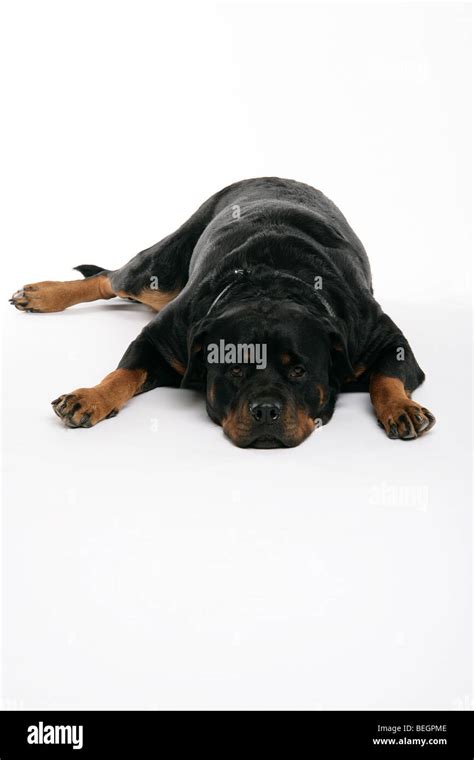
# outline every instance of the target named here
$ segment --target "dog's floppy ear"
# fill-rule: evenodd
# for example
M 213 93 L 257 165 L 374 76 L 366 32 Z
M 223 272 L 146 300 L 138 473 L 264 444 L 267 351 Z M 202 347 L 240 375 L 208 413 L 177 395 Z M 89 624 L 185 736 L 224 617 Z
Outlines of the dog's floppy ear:
M 204 357 L 205 326 L 202 320 L 199 324 L 190 330 L 188 341 L 188 361 L 186 370 L 179 387 L 188 389 L 201 390 L 205 387 L 206 373 L 206 369 Z
M 334 383 L 338 386 L 342 384 L 346 378 L 351 377 L 354 372 L 349 356 L 347 340 L 345 332 L 333 324 L 328 325 L 326 334 L 330 345 L 330 355 L 331 361 L 330 374 Z

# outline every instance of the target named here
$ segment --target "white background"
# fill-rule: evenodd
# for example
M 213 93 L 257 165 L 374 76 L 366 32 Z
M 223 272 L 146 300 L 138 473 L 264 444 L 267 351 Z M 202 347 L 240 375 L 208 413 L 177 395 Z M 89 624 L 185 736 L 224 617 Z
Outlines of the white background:
M 319 709 L 456 708 L 470 706 L 470 359 L 469 309 L 470 229 L 470 6 L 466 4 L 189 4 L 142 2 L 45 2 L 3 2 L 0 47 L 2 82 L 2 289 L 5 306 L 4 357 L 3 645 L 4 653 L 3 704 L 8 708 L 315 708 Z M 65 430 L 48 404 L 61 393 L 95 383 L 112 369 L 151 314 L 144 307 L 117 301 L 83 305 L 55 315 L 21 315 L 5 303 L 13 291 L 29 281 L 72 278 L 71 266 L 88 262 L 114 269 L 180 225 L 205 198 L 232 181 L 256 175 L 288 176 L 317 186 L 338 204 L 369 250 L 377 298 L 408 336 L 428 380 L 414 396 L 434 412 L 439 422 L 430 435 L 410 443 L 387 440 L 376 424 L 366 395 L 343 395 L 331 423 L 296 450 L 238 450 L 207 417 L 201 398 L 190 392 L 160 389 L 133 400 L 117 417 L 90 430 Z

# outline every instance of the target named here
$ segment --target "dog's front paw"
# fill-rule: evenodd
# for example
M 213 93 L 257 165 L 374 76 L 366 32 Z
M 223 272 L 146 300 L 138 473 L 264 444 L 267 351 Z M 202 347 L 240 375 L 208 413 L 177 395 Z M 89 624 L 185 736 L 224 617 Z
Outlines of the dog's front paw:
M 432 428 L 436 421 L 434 416 L 428 409 L 413 401 L 408 399 L 392 400 L 384 406 L 383 410 L 380 410 L 378 416 L 378 423 L 385 431 L 389 438 L 394 439 L 411 440 L 418 437 Z
M 84 427 L 88 428 L 96 424 L 102 420 L 115 416 L 119 412 L 108 399 L 105 393 L 93 387 L 91 388 L 82 388 L 75 391 L 70 394 L 63 395 L 56 399 L 52 403 L 53 409 L 57 416 L 63 421 L 66 426 L 71 428 Z

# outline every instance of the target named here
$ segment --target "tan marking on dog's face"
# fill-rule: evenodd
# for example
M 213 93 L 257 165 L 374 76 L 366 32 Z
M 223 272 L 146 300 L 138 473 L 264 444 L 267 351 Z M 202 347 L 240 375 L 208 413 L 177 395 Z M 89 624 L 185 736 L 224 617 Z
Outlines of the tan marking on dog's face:
M 282 427 L 274 434 L 287 447 L 297 446 L 307 438 L 315 428 L 315 422 L 301 409 L 291 409 L 286 405 L 282 418 Z M 226 435 L 238 446 L 252 446 L 252 438 L 258 438 L 258 432 L 245 404 L 237 409 L 232 411 L 222 420 L 221 424 Z M 272 429 L 266 429 L 264 434 L 271 435 Z
M 321 408 L 324 404 L 325 398 L 325 392 L 324 387 L 320 384 L 316 384 L 316 388 L 319 394 L 319 401 Z
M 246 446 L 248 437 L 250 435 L 252 428 L 252 420 L 246 407 L 243 407 L 228 413 L 221 422 L 221 424 L 225 434 L 229 437 L 232 442 L 238 446 Z
M 216 387 L 214 382 L 210 387 L 207 394 L 208 396 L 209 401 L 210 401 L 212 405 L 215 401 L 216 391 Z
M 299 408 L 292 414 L 287 406 L 283 417 L 283 423 L 285 427 L 287 437 L 293 447 L 299 445 L 315 430 L 315 423 L 313 419 L 308 416 L 309 415 Z
M 283 352 L 280 357 L 280 359 L 283 365 L 289 365 L 291 362 L 291 357 L 287 352 Z

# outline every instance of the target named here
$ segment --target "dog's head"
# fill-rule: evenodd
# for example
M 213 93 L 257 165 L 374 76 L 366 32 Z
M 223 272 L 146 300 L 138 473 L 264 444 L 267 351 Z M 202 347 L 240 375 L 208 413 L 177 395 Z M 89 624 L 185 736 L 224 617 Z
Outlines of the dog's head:
M 231 303 L 217 315 L 210 315 L 197 324 L 191 332 L 189 342 L 189 363 L 181 386 L 206 389 L 207 411 L 212 420 L 223 427 L 225 433 L 237 446 L 263 448 L 288 447 L 299 445 L 318 426 L 326 423 L 332 415 L 340 376 L 350 372 L 344 338 L 334 332 L 329 324 L 299 303 L 261 299 Z

